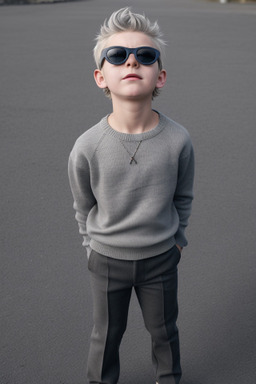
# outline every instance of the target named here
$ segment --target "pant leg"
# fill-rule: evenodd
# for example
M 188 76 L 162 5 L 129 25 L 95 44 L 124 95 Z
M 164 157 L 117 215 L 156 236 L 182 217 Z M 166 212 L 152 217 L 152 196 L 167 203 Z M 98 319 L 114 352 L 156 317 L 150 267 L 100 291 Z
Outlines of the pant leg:
M 152 359 L 156 374 L 156 378 L 159 384 L 178 384 L 181 377 L 180 354 L 178 329 L 176 323 L 178 313 L 177 290 L 177 265 L 180 259 L 180 252 L 176 246 L 169 251 L 159 256 L 144 261 L 143 271 L 144 279 L 136 285 L 135 290 L 141 307 L 146 328 L 150 332 L 152 340 Z
M 130 263 L 121 262 L 117 260 L 109 258 L 92 251 L 88 265 L 90 272 L 90 277 L 93 300 L 93 317 L 94 325 L 92 333 L 88 359 L 88 368 L 87 375 L 89 383 L 100 384 L 116 384 L 118 380 L 120 371 L 119 352 L 120 343 L 127 324 L 128 311 L 132 287 L 129 281 L 130 271 Z

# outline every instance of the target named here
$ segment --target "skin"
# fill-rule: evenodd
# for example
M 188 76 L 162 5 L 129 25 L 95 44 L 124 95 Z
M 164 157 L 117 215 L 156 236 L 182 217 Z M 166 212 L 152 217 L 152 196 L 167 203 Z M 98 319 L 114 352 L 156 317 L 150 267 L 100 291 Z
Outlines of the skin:
M 94 70 L 94 78 L 98 87 L 102 89 L 108 87 L 111 93 L 113 110 L 109 117 L 108 122 L 112 128 L 122 133 L 137 134 L 148 131 L 156 127 L 159 121 L 159 117 L 157 113 L 152 110 L 152 94 L 155 87 L 160 88 L 164 87 L 166 80 L 166 73 L 165 69 L 159 70 L 158 62 L 147 66 L 143 65 L 138 62 L 133 54 L 130 54 L 126 62 L 121 65 L 113 65 L 105 60 L 102 68 Z M 142 46 L 148 46 L 157 48 L 149 36 L 141 32 L 125 31 L 113 35 L 109 38 L 105 47 L 116 46 L 122 46 L 130 48 L 134 48 Z M 181 252 L 182 247 L 176 244 L 176 245 Z

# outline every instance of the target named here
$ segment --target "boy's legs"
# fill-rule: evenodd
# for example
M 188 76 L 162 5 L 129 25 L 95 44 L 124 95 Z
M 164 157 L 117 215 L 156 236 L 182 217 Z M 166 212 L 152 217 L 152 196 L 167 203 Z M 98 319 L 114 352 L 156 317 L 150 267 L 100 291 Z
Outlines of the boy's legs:
M 92 251 L 88 265 L 90 272 L 92 293 L 93 297 L 93 315 L 94 325 L 91 337 L 91 341 L 88 360 L 88 379 L 89 383 L 100 384 L 116 384 L 118 380 L 120 371 L 119 354 L 119 348 L 123 334 L 126 328 L 127 322 L 128 311 L 132 288 L 132 263 L 128 261 L 121 261 L 106 257 Z
M 136 292 L 142 311 L 146 327 L 150 333 L 152 338 L 152 358 L 156 373 L 156 379 L 159 384 L 178 384 L 181 377 L 179 338 L 176 322 L 178 314 L 177 291 L 177 265 L 180 259 L 180 252 L 175 245 L 171 250 L 161 255 L 142 261 L 144 263 L 143 270 L 141 277 L 135 287 Z

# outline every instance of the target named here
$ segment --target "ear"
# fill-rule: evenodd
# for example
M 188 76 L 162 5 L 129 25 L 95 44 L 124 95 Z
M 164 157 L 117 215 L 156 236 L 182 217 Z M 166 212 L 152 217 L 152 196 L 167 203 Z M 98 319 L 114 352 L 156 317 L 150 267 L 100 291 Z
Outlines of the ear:
M 167 75 L 166 71 L 164 69 L 160 71 L 158 75 L 158 79 L 156 84 L 156 88 L 160 88 L 164 87 L 165 83 L 166 83 Z
M 94 78 L 96 83 L 98 87 L 103 89 L 107 87 L 107 86 L 103 73 L 98 69 L 97 68 L 94 72 Z

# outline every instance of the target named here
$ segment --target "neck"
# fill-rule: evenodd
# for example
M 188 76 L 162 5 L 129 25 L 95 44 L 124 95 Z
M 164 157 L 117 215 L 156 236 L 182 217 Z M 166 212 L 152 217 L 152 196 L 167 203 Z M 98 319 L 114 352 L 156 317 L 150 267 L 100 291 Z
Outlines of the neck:
M 152 110 L 151 100 L 147 103 L 138 103 L 134 102 L 130 103 L 116 103 L 113 99 L 113 111 L 108 120 L 111 127 L 116 130 L 123 133 L 136 134 L 142 133 L 150 130 L 156 127 L 158 123 L 159 119 L 158 114 Z

